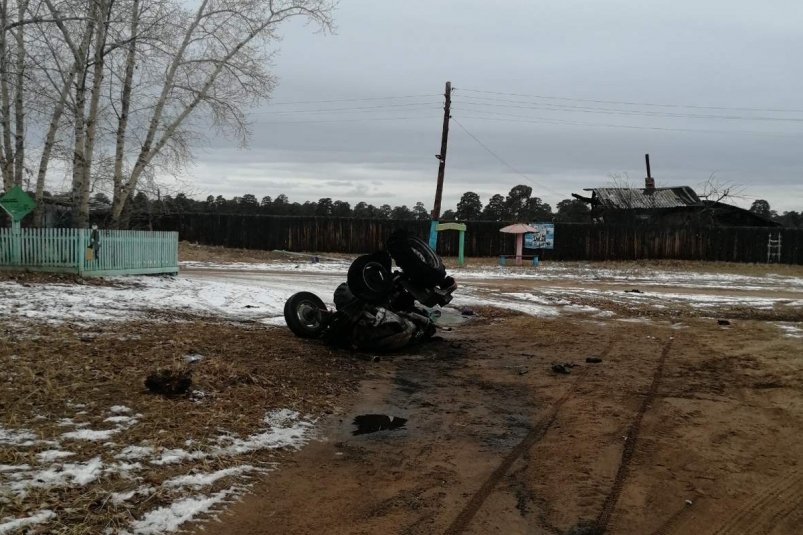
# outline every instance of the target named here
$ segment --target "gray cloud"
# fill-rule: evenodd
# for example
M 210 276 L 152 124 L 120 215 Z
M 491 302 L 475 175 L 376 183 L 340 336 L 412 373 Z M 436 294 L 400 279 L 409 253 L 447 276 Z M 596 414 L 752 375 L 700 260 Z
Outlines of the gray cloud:
M 186 173 L 204 194 L 275 196 L 285 192 L 294 202 L 327 197 L 393 204 L 432 203 L 440 138 L 443 81 L 450 79 L 455 85 L 453 117 L 497 156 L 493 155 L 452 121 L 447 164 L 444 206 L 453 206 L 461 193 L 473 189 L 485 200 L 493 193 L 506 193 L 515 183 L 531 184 L 535 193 L 553 204 L 582 188 L 607 184 L 611 173 L 627 173 L 636 184 L 644 177 L 643 154 L 649 152 L 659 185 L 701 185 L 712 173 L 723 182 L 743 185 L 746 197 L 736 202 L 746 206 L 755 198 L 767 198 L 776 210 L 803 210 L 803 169 L 800 148 L 803 137 L 803 112 L 789 112 L 627 105 L 569 99 L 680 104 L 726 108 L 802 109 L 803 80 L 797 54 L 803 47 L 803 34 L 799 30 L 803 6 L 794 0 L 759 4 L 741 1 L 584 2 L 577 0 L 547 3 L 519 0 L 496 3 L 462 0 L 387 2 L 352 0 L 342 3 L 336 15 L 339 32 L 331 37 L 312 33 L 300 24 L 286 26 L 275 68 L 281 81 L 270 103 L 251 113 L 254 135 L 247 151 L 224 144 L 198 151 L 197 164 Z M 293 101 L 351 99 L 420 95 L 414 98 L 289 105 Z M 772 120 L 725 119 L 713 116 L 776 118 Z

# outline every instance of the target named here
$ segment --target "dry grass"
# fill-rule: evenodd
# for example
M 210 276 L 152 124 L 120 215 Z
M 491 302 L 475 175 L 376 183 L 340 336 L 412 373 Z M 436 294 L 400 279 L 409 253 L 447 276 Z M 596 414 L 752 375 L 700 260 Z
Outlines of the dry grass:
M 282 251 L 275 251 L 229 248 L 204 245 L 182 241 L 179 245 L 179 261 L 225 262 L 265 263 L 274 262 L 297 262 L 301 259 L 305 259 L 315 256 L 337 259 L 354 259 L 357 255 L 334 253 L 297 253 Z
M 227 432 L 245 437 L 263 427 L 262 419 L 268 410 L 286 407 L 308 415 L 337 412 L 345 396 L 354 391 L 364 363 L 344 352 L 334 352 L 321 345 L 295 339 L 288 331 L 256 325 L 199 320 L 158 323 L 99 324 L 90 329 L 71 326 L 28 325 L 22 328 L 0 321 L 0 362 L 5 370 L 0 385 L 0 424 L 9 429 L 30 429 L 42 440 L 59 441 L 59 448 L 76 453 L 64 462 L 85 461 L 99 455 L 107 467 L 124 446 L 146 443 L 156 448 L 188 448 L 187 439 L 201 445 Z M 22 517 L 46 507 L 55 511 L 61 524 L 48 524 L 46 532 L 70 534 L 100 533 L 106 527 L 124 526 L 130 519 L 176 499 L 164 490 L 117 505 L 108 500 L 111 493 L 146 485 L 157 487 L 166 479 L 193 470 L 204 472 L 246 463 L 264 467 L 282 453 L 262 451 L 236 458 L 210 458 L 173 465 L 147 466 L 139 481 L 130 481 L 117 472 L 106 475 L 84 487 L 33 489 L 23 498 L 8 496 L 0 501 L 0 517 Z M 144 386 L 145 375 L 159 368 L 187 366 L 183 356 L 195 352 L 205 357 L 193 367 L 193 389 L 203 392 L 203 397 L 166 398 L 149 393 Z M 74 428 L 57 425 L 61 418 L 72 418 L 94 430 L 111 428 L 104 421 L 113 405 L 125 405 L 139 415 L 138 423 L 110 437 L 112 443 L 66 439 L 60 435 Z M 38 444 L 28 447 L 0 445 L 0 464 L 36 464 L 36 453 L 56 446 Z M 203 489 L 206 495 L 232 484 L 230 480 Z

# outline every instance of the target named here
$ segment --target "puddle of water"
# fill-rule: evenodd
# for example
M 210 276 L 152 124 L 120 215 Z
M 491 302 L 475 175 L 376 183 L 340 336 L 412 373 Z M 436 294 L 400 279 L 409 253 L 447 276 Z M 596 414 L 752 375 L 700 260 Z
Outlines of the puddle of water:
M 462 314 L 460 310 L 450 307 L 435 309 L 429 312 L 435 324 L 445 327 L 453 327 L 467 322 L 470 318 Z
M 358 435 L 372 433 L 385 430 L 392 430 L 404 427 L 409 419 L 378 414 L 363 414 L 355 417 L 353 423 L 358 428 L 351 433 L 354 435 Z

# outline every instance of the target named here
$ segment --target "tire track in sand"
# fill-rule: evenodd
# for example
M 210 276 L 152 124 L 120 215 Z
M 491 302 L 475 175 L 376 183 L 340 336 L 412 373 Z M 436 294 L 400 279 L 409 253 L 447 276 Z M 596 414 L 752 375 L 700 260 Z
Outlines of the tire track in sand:
M 444 532 L 444 535 L 457 535 L 464 532 L 471 522 L 476 514 L 493 491 L 496 486 L 505 476 L 516 461 L 542 439 L 557 418 L 558 413 L 563 404 L 573 396 L 586 374 L 581 372 L 566 391 L 552 406 L 548 414 L 530 430 L 526 437 L 507 454 L 500 464 L 483 483 Z M 599 355 L 604 359 L 609 354 L 616 340 L 611 340 Z
M 627 439 L 624 446 L 619 466 L 610 491 L 596 520 L 595 525 L 599 533 L 604 533 L 607 529 L 628 475 L 631 463 L 637 444 L 643 418 L 656 396 L 659 384 L 662 378 L 664 366 L 672 345 L 673 340 L 671 336 L 664 346 L 650 384 L 642 402 L 627 432 Z
M 713 535 L 762 534 L 771 533 L 772 529 L 782 520 L 794 512 L 800 511 L 803 506 L 803 475 L 798 469 L 764 488 L 758 495 L 735 510 L 730 520 L 714 532 Z

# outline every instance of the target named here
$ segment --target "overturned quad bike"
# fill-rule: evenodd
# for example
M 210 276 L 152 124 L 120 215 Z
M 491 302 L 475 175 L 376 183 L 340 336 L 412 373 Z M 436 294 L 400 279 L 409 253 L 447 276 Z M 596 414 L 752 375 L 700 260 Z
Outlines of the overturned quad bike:
M 441 258 L 422 240 L 404 231 L 395 231 L 387 241 L 387 250 L 359 257 L 349 266 L 347 282 L 339 285 L 334 294 L 335 311 L 330 311 L 318 296 L 310 292 L 299 292 L 288 298 L 284 308 L 284 318 L 292 332 L 302 338 L 319 338 L 334 346 L 374 351 L 387 351 L 397 349 L 426 340 L 435 333 L 436 328 L 428 309 L 448 304 L 457 285 L 452 277 L 447 276 Z M 398 265 L 399 270 L 392 270 L 392 260 Z

